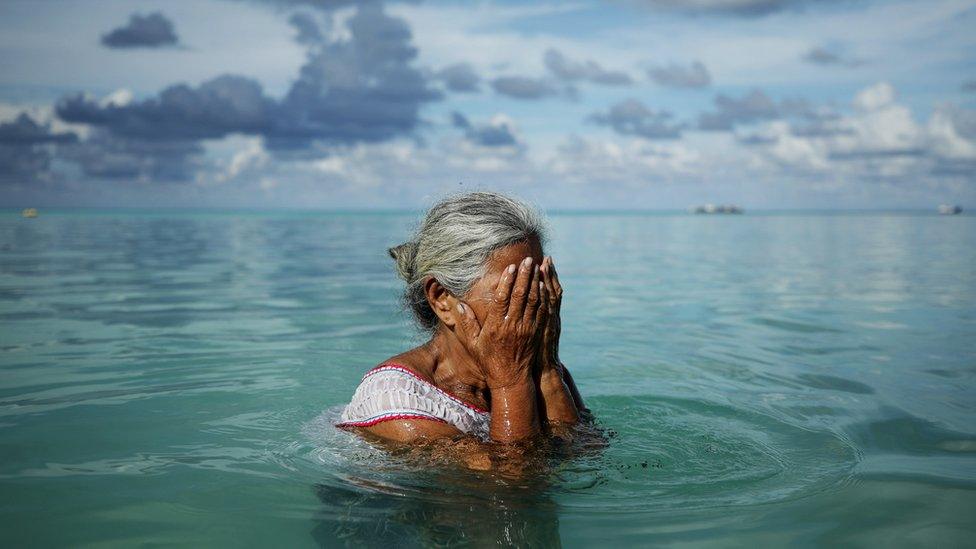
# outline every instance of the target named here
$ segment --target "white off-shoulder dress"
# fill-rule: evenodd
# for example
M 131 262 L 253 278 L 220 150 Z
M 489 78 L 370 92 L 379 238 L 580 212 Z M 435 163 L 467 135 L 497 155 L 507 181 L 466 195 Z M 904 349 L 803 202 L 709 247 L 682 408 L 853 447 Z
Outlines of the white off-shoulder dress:
M 341 414 L 337 427 L 367 427 L 386 421 L 401 419 L 421 419 L 438 421 L 452 425 L 462 432 L 487 440 L 489 436 L 490 415 L 488 411 L 467 403 L 441 389 L 402 365 L 387 362 L 366 373 L 351 400 Z

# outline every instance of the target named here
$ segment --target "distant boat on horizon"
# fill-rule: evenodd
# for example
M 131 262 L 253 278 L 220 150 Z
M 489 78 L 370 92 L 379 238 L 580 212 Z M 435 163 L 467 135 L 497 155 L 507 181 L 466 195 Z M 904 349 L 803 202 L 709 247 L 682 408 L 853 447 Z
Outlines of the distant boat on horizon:
M 938 213 L 941 215 L 959 215 L 962 211 L 962 207 L 958 205 L 953 205 L 943 204 L 938 207 Z
M 697 214 L 741 214 L 745 211 L 741 207 L 734 205 L 722 205 L 707 204 L 698 206 L 691 209 L 691 212 Z
M 22 212 L 22 217 L 27 218 L 36 218 L 38 215 L 38 210 L 35 208 L 25 208 Z

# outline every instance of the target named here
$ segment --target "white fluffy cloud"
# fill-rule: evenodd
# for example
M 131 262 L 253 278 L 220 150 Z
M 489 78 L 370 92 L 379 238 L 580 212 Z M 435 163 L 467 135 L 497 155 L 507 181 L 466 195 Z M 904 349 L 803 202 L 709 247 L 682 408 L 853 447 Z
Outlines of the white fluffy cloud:
M 824 121 L 819 132 L 809 135 L 799 135 L 789 123 L 779 120 L 763 124 L 752 134 L 740 137 L 740 141 L 750 146 L 759 161 L 788 168 L 818 171 L 849 178 L 852 184 L 864 180 L 882 180 L 910 183 L 912 177 L 924 175 L 930 184 L 942 178 L 957 179 L 965 168 L 976 169 L 976 141 L 959 130 L 957 119 L 968 113 L 949 106 L 938 107 L 926 122 L 920 122 L 908 107 L 898 102 L 895 89 L 889 83 L 881 82 L 859 91 L 853 99 L 850 114 Z

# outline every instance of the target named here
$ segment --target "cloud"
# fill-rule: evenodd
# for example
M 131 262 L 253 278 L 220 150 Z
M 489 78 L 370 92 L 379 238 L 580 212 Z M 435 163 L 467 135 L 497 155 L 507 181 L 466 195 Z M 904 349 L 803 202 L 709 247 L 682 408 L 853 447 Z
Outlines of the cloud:
M 950 103 L 938 105 L 935 115 L 943 116 L 952 122 L 954 129 L 962 136 L 969 140 L 976 140 L 976 110 L 966 109 L 962 108 Z
M 224 75 L 205 82 L 195 88 L 182 84 L 168 87 L 155 97 L 122 105 L 110 104 L 104 105 L 90 97 L 80 94 L 64 98 L 56 106 L 57 115 L 66 122 L 85 124 L 103 128 L 118 136 L 153 141 L 218 138 L 233 133 L 268 133 L 274 130 L 273 112 L 276 108 L 272 100 L 264 96 L 260 83 L 241 76 Z
M 961 85 L 961 89 L 963 92 L 967 92 L 971 93 L 976 92 L 976 79 L 972 80 L 968 80 Z
M 464 130 L 465 137 L 474 144 L 486 147 L 512 147 L 521 145 L 515 133 L 514 126 L 511 120 L 502 115 L 495 116 L 488 123 L 474 125 L 462 114 L 456 111 L 452 115 L 452 126 Z
M 683 126 L 672 122 L 673 115 L 667 111 L 653 111 L 636 99 L 628 99 L 612 106 L 607 112 L 595 113 L 588 118 L 593 122 L 610 127 L 620 135 L 633 135 L 649 139 L 680 139 Z
M 652 68 L 648 70 L 648 76 L 656 83 L 663 86 L 675 88 L 698 88 L 707 87 L 711 82 L 711 76 L 706 67 L 700 62 L 697 61 L 686 67 L 674 64 L 666 66 Z
M 535 100 L 550 96 L 558 95 L 560 92 L 559 88 L 551 82 L 545 79 L 519 76 L 506 76 L 496 78 L 491 81 L 491 85 L 495 92 L 504 95 L 518 99 L 529 100 Z
M 435 78 L 443 82 L 449 91 L 461 93 L 470 93 L 479 92 L 481 79 L 472 66 L 468 63 L 458 63 L 446 67 L 436 72 Z
M 654 7 L 674 10 L 696 15 L 725 15 L 747 17 L 758 17 L 789 9 L 799 9 L 809 4 L 813 4 L 815 0 L 643 0 L 645 4 Z
M 880 82 L 872 86 L 863 89 L 856 94 L 852 104 L 855 109 L 861 112 L 871 112 L 878 111 L 895 104 L 895 91 L 892 85 L 886 82 Z
M 599 84 L 618 86 L 623 85 L 629 85 L 633 83 L 632 79 L 627 73 L 620 71 L 613 71 L 605 69 L 594 61 L 590 60 L 582 61 L 569 60 L 564 54 L 554 49 L 548 49 L 544 56 L 544 62 L 549 71 L 562 80 L 571 81 L 586 81 Z
M 126 25 L 115 29 L 101 36 L 101 43 L 105 46 L 111 48 L 133 48 L 144 47 L 151 48 L 175 45 L 178 41 L 173 24 L 167 17 L 160 12 L 155 12 L 144 16 L 139 14 L 132 14 Z
M 800 100 L 785 100 L 779 103 L 776 102 L 760 90 L 753 90 L 739 99 L 719 93 L 715 99 L 716 111 L 701 113 L 699 117 L 698 127 L 703 130 L 710 131 L 730 131 L 737 125 L 786 117 L 817 118 L 818 114 L 807 102 Z
M 26 113 L 21 113 L 12 121 L 0 123 L 0 184 L 32 183 L 50 178 L 50 167 L 54 146 L 71 144 L 77 142 L 77 135 L 70 132 L 53 132 L 49 125 L 40 124 Z
M 910 109 L 898 103 L 894 88 L 886 82 L 880 82 L 858 92 L 852 102 L 853 112 L 845 116 L 837 116 L 823 123 L 830 131 L 806 135 L 797 134 L 786 120 L 766 122 L 756 133 L 739 141 L 752 144 L 760 159 L 780 165 L 785 169 L 809 170 L 862 180 L 881 180 L 906 182 L 935 177 L 966 178 L 976 171 L 976 127 L 970 126 L 976 118 L 976 112 L 947 105 L 936 108 L 926 125 L 916 122 Z
M 612 192 L 618 194 L 617 203 L 633 207 L 635 197 L 651 188 L 671 182 L 701 182 L 702 176 L 716 170 L 696 151 L 685 147 L 681 142 L 651 143 L 637 138 L 623 142 L 607 141 L 570 135 L 558 148 L 555 154 L 545 166 L 547 178 L 556 178 L 564 184 L 559 187 L 560 192 L 569 191 L 564 185 L 585 186 L 595 181 L 600 182 L 600 194 L 588 196 L 588 202 L 607 199 Z
M 91 178 L 130 181 L 149 183 L 177 183 L 192 180 L 198 172 L 207 166 L 202 148 L 196 140 L 174 140 L 156 141 L 118 137 L 104 130 L 94 132 L 89 138 L 62 152 L 63 159 L 77 164 L 85 175 Z
M 861 60 L 847 58 L 836 52 L 820 47 L 814 47 L 802 56 L 803 60 L 809 63 L 825 66 L 835 65 L 840 66 L 855 67 L 863 64 Z
M 317 44 L 322 42 L 324 38 L 314 17 L 309 14 L 302 12 L 298 12 L 291 15 L 288 21 L 297 32 L 295 39 L 298 43 L 307 46 Z
M 39 124 L 29 115 L 21 112 L 14 121 L 0 124 L 0 145 L 11 146 L 31 146 L 40 144 L 59 143 L 69 143 L 77 140 L 77 136 L 73 133 L 68 132 L 58 133 L 53 132 L 48 125 Z
M 411 44 L 411 31 L 402 20 L 388 16 L 378 4 L 361 5 L 347 21 L 348 36 L 325 41 L 313 17 L 297 14 L 289 20 L 299 32 L 299 40 L 309 47 L 307 60 L 287 94 L 280 101 L 266 95 L 260 83 L 244 76 L 222 75 L 192 87 L 181 83 L 166 88 L 156 96 L 140 101 L 99 101 L 81 94 L 63 98 L 56 106 L 57 115 L 66 122 L 89 125 L 101 131 L 76 151 L 74 158 L 90 176 L 189 179 L 192 167 L 199 166 L 199 140 L 221 138 L 236 134 L 261 136 L 269 150 L 296 153 L 317 144 L 328 146 L 381 141 L 411 134 L 419 122 L 418 113 L 420 106 L 441 96 L 412 64 L 417 52 Z
M 837 54 L 818 47 L 819 48 L 814 48 L 807 52 L 803 57 L 804 60 L 815 64 L 825 65 L 838 64 L 842 62 L 841 57 Z
M 385 140 L 411 133 L 419 123 L 418 112 L 423 104 L 440 99 L 441 94 L 430 87 L 425 74 L 411 65 L 417 56 L 410 29 L 403 20 L 387 15 L 380 4 L 362 4 L 346 23 L 350 37 L 326 43 L 312 50 L 296 81 L 278 107 L 274 126 L 267 135 L 273 148 L 300 148 L 315 140 L 331 143 L 372 142 Z

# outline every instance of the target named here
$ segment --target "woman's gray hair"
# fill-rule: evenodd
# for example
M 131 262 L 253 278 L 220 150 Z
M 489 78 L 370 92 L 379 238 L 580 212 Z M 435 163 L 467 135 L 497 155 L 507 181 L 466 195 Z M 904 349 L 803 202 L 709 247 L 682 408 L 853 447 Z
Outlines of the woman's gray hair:
M 414 236 L 407 242 L 389 249 L 390 256 L 395 260 L 397 273 L 407 284 L 403 298 L 423 329 L 432 330 L 438 325 L 438 318 L 427 302 L 424 286 L 426 277 L 433 277 L 454 296 L 460 297 L 466 294 L 475 282 L 484 275 L 487 261 L 493 252 L 506 246 L 535 238 L 544 243 L 546 227 L 543 216 L 535 209 L 522 202 L 501 194 L 492 192 L 472 192 L 443 199 L 428 210 Z

